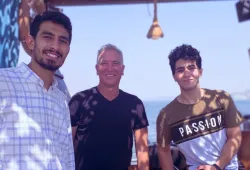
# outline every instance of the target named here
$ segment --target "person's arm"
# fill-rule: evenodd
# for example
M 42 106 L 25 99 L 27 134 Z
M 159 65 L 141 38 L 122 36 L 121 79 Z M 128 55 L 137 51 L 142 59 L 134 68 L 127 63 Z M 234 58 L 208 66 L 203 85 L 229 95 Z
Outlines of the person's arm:
M 223 106 L 225 110 L 225 124 L 227 140 L 222 149 L 221 154 L 219 158 L 216 162 L 217 165 L 222 169 L 224 169 L 236 154 L 239 148 L 241 141 L 241 132 L 240 125 L 243 120 L 243 119 L 240 113 L 237 109 L 232 98 L 231 97 L 228 93 L 223 91 L 221 95 L 220 96 L 220 102 Z
M 160 163 L 160 167 L 161 165 L 162 170 L 173 170 L 173 164 L 171 152 L 170 145 L 165 146 L 163 147 L 159 145 L 158 146 L 158 156 Z
M 29 36 L 30 18 L 30 8 L 26 0 L 21 0 L 20 4 L 19 5 L 19 13 L 18 11 L 19 17 L 18 21 L 19 27 L 19 39 L 22 45 L 25 52 L 29 55 L 31 55 L 31 51 L 28 47 L 27 43 Z
M 31 9 L 32 7 L 32 11 L 33 10 L 35 14 L 39 14 L 44 12 L 45 10 L 46 12 L 46 3 L 45 5 L 44 0 L 27 0 L 25 1 L 29 1 L 30 7 Z
M 138 170 L 149 170 L 149 161 L 148 144 L 148 131 L 147 127 L 144 128 L 135 130 L 135 141 L 136 151 L 138 166 Z
M 227 139 L 221 151 L 221 154 L 219 158 L 215 163 L 220 169 L 224 169 L 232 159 L 235 155 L 236 155 L 241 143 L 241 132 L 240 125 L 243 120 L 243 119 L 240 113 L 237 109 L 230 95 L 226 92 L 222 91 L 220 95 L 220 102 L 223 106 L 225 110 L 225 123 L 226 133 Z M 213 165 L 202 165 L 197 168 L 199 169 L 209 169 L 216 170 L 216 167 Z
M 222 149 L 221 154 L 219 158 L 216 162 L 216 164 L 220 169 L 224 169 L 235 155 L 237 152 L 239 148 L 241 141 L 241 133 L 240 126 L 236 126 L 238 127 L 229 128 L 226 130 L 227 140 Z M 212 170 L 216 170 L 216 167 L 213 165 L 202 165 L 197 168 L 197 169 Z
M 162 170 L 173 170 L 173 162 L 172 158 L 170 145 L 171 141 L 171 135 L 170 128 L 167 122 L 167 116 L 165 111 L 163 110 L 161 110 L 157 118 L 156 123 L 157 137 L 158 155 L 159 160 Z
M 72 133 L 72 137 L 73 141 L 75 140 L 77 128 L 78 121 L 80 120 L 81 108 L 81 106 L 83 98 L 82 98 L 80 93 L 76 93 L 70 100 L 68 104 L 69 106 L 71 122 Z
M 136 98 L 135 101 L 136 111 L 134 117 L 134 127 L 133 127 L 135 138 L 135 143 L 137 158 L 137 162 L 138 170 L 149 170 L 149 162 L 148 143 L 148 130 L 147 128 L 149 124 L 148 121 L 144 106 L 143 102 L 138 98 Z
M 226 130 L 227 140 L 224 146 L 223 147 L 221 154 L 217 162 L 215 163 L 222 169 L 224 169 L 229 162 L 230 162 L 233 157 L 237 152 L 239 148 L 241 141 L 241 133 L 240 126 L 236 126 L 238 127 L 228 128 Z
M 66 114 L 63 120 L 62 126 L 61 128 L 61 132 L 58 138 L 57 137 L 57 141 L 61 143 L 61 147 L 63 152 L 62 153 L 63 155 L 62 160 L 66 162 L 66 166 L 65 168 L 69 170 L 75 170 L 75 164 L 74 149 L 72 137 L 72 133 L 71 129 L 69 111 L 65 111 L 64 113 Z M 68 110 L 68 108 L 64 108 L 67 110 Z
M 76 134 L 77 128 L 77 126 L 72 126 L 72 138 L 74 139 Z

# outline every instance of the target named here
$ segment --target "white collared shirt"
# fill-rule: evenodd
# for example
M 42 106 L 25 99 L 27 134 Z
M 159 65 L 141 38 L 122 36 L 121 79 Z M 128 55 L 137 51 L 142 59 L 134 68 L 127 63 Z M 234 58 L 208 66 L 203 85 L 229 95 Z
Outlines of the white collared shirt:
M 43 80 L 34 73 L 26 64 L 22 63 L 21 65 L 15 68 L 0 69 L 0 170 L 75 170 L 74 154 L 69 111 L 65 96 L 63 94 L 57 87 L 57 81 L 54 80 L 53 85 L 47 90 L 42 86 L 44 85 Z

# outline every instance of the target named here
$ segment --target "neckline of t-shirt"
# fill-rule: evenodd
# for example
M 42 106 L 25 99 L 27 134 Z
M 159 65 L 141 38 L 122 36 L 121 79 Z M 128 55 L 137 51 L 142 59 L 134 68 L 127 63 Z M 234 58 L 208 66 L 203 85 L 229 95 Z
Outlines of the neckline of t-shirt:
M 97 86 L 95 86 L 95 88 L 97 92 L 101 97 L 102 98 L 106 101 L 110 103 L 114 102 L 118 99 L 120 98 L 122 92 L 123 91 L 119 89 L 119 93 L 116 98 L 112 99 L 114 100 L 109 100 L 104 96 L 102 95 L 100 91 L 99 91 Z
M 205 97 L 207 93 L 207 89 L 203 88 L 202 88 L 204 90 L 204 94 L 196 103 L 190 104 L 186 104 L 180 102 L 180 100 L 179 102 L 177 98 L 178 96 L 175 98 L 175 102 L 176 102 L 181 105 L 188 106 L 193 106 L 201 102 Z

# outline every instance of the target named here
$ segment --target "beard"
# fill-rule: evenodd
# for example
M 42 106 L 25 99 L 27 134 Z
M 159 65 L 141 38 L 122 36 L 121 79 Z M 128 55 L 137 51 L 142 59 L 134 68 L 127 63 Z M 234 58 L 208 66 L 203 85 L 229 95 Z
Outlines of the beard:
M 43 59 L 38 60 L 35 56 L 35 59 L 39 65 L 43 68 L 51 71 L 55 71 L 59 69 L 60 67 L 61 66 L 56 66 L 52 64 L 55 62 L 51 61 L 48 61 L 47 65 L 43 60 Z
M 43 68 L 47 70 L 54 71 L 58 70 L 61 66 L 56 66 L 54 61 L 48 60 L 46 64 L 46 61 L 43 61 L 46 59 L 40 58 L 40 60 L 38 56 L 39 56 L 37 49 L 36 51 L 35 49 L 34 57 L 35 61 Z M 41 55 L 45 54 L 46 51 L 48 51 L 48 50 L 44 50 Z M 36 48 L 36 45 L 35 46 Z M 61 54 L 60 55 L 61 57 Z

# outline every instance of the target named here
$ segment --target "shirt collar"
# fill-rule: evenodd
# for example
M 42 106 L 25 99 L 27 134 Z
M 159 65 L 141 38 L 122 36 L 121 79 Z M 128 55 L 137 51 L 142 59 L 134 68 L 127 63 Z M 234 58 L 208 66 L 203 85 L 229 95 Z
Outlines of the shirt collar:
M 22 63 L 16 68 L 20 71 L 24 78 L 28 79 L 43 87 L 44 85 L 44 81 L 34 72 L 24 63 Z M 55 77 L 54 77 L 52 85 L 52 87 L 57 87 L 58 83 Z

